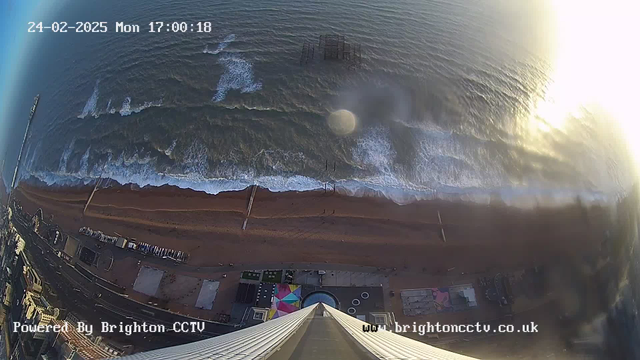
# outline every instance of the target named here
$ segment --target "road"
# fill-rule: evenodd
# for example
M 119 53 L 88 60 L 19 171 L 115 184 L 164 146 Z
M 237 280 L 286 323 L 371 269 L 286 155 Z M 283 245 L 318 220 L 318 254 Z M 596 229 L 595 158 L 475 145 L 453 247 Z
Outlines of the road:
M 112 252 L 114 258 L 114 262 L 127 258 L 133 258 L 147 263 L 165 267 L 174 265 L 181 272 L 196 274 L 204 274 L 223 273 L 235 271 L 252 269 L 255 270 L 280 270 L 284 269 L 305 270 L 348 271 L 352 272 L 373 273 L 388 275 L 394 274 L 398 276 L 424 274 L 424 270 L 379 267 L 334 263 L 283 262 L 245 263 L 223 264 L 216 266 L 194 266 L 187 264 L 179 264 L 169 260 L 149 255 L 144 255 L 135 251 L 119 248 L 113 245 L 100 243 L 102 247 L 97 246 L 97 241 L 84 235 L 79 234 L 72 236 L 79 241 L 82 246 L 90 249 L 99 254 L 106 249 Z M 448 282 L 447 278 L 454 280 L 460 278 L 460 272 L 453 271 L 450 273 L 440 273 L 436 275 Z M 521 270 L 521 266 L 514 266 L 501 268 L 504 272 Z M 483 270 L 475 273 L 483 273 L 486 271 Z
M 100 249 L 96 246 L 97 241 L 87 236 L 80 234 L 72 236 L 81 242 L 82 246 L 86 247 L 97 253 L 101 252 L 108 248 L 113 254 L 114 258 L 114 262 L 130 257 L 152 264 L 156 264 L 164 267 L 174 265 L 179 268 L 181 272 L 198 273 L 222 273 L 244 269 L 276 270 L 287 269 L 340 271 L 347 271 L 372 273 L 384 271 L 391 272 L 393 269 L 384 269 L 370 266 L 366 266 L 343 264 L 317 263 L 293 263 L 289 262 L 261 263 L 236 263 L 232 265 L 226 264 L 217 266 L 199 267 L 186 264 L 179 264 L 170 260 L 164 259 L 149 255 L 146 255 L 130 250 L 123 249 L 104 243 Z
M 324 311 L 323 307 L 318 307 L 315 314 L 311 318 L 306 320 L 308 323 L 308 327 L 289 358 L 295 359 L 316 360 L 334 359 L 351 360 L 361 360 L 370 359 L 367 353 L 361 350 L 355 342 L 349 337 L 334 318 L 322 316 Z

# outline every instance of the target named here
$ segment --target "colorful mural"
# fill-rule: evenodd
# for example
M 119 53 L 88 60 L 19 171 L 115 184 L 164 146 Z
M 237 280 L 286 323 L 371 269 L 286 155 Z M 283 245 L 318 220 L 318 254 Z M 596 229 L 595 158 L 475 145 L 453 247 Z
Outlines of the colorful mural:
M 268 317 L 269 320 L 275 318 L 291 313 L 300 309 L 301 305 L 301 285 L 277 284 L 274 291 L 273 299 Z
M 434 305 L 437 312 L 450 312 L 454 310 L 451 303 L 450 298 L 449 288 L 429 288 L 432 292 Z

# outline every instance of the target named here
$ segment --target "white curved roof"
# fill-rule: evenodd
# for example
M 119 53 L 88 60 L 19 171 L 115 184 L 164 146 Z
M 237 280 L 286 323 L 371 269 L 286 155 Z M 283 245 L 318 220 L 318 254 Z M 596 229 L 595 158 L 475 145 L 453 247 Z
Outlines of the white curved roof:
M 223 359 L 227 360 L 250 359 L 266 359 L 279 349 L 316 309 L 318 304 L 312 306 L 258 325 L 247 328 L 228 334 L 188 344 L 135 354 L 121 358 L 128 360 L 151 359 L 155 360 L 174 359 Z M 325 314 L 333 318 L 350 336 L 356 342 L 372 355 L 379 359 L 389 360 L 393 359 L 414 360 L 472 360 L 473 358 L 446 351 L 406 337 L 388 331 L 368 332 L 362 331 L 362 326 L 368 324 L 329 306 L 324 306 Z
M 302 325 L 304 321 L 316 308 L 318 304 L 263 323 L 231 333 L 192 343 L 135 354 L 120 359 L 132 360 L 151 359 L 155 360 L 172 359 L 188 359 L 192 360 L 205 359 L 223 359 L 227 360 L 250 359 L 265 359 L 275 351 Z

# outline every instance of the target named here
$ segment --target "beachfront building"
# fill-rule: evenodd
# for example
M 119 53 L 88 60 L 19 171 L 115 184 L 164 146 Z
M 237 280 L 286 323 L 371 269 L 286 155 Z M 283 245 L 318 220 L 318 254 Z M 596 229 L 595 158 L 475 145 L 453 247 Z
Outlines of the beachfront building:
M 130 360 L 195 359 L 273 359 L 281 360 L 292 359 L 434 359 L 459 360 L 472 358 L 454 353 L 428 345 L 388 331 L 371 331 L 371 325 L 354 317 L 322 303 L 316 303 L 302 309 L 257 325 L 228 334 L 188 344 L 135 354 L 122 358 Z
M 73 324 L 78 322 L 67 322 L 67 330 L 58 333 L 52 332 L 48 333 L 47 343 L 51 345 L 51 348 L 58 359 L 71 360 L 98 359 L 116 358 L 123 353 L 104 343 L 102 337 L 89 337 L 85 334 L 79 331 Z M 51 324 L 62 327 L 65 325 L 65 321 L 55 320 Z
M 23 323 L 26 323 L 38 326 L 46 326 L 52 321 L 58 318 L 59 314 L 59 309 L 56 308 L 47 303 L 45 299 L 39 294 L 34 293 L 28 290 L 25 295 L 22 303 L 24 311 Z M 42 340 L 46 337 L 46 333 L 38 332 L 28 334 L 37 340 Z
M 42 293 L 42 281 L 39 275 L 32 266 L 31 267 L 23 252 L 19 255 L 23 258 L 22 263 L 26 265 L 22 269 L 23 271 L 21 281 L 23 281 L 25 289 L 32 291 L 36 293 Z

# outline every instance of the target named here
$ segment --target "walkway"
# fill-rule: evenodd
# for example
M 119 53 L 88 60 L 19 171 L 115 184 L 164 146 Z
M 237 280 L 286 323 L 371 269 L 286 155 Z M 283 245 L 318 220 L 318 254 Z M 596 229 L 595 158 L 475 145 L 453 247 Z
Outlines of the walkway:
M 318 306 L 315 315 L 309 321 L 308 327 L 289 359 L 322 360 L 328 360 L 341 359 L 345 360 L 366 359 L 370 359 L 365 353 L 360 350 L 351 338 L 332 317 L 324 317 L 324 307 Z

